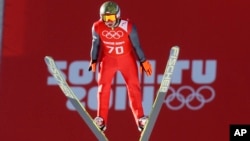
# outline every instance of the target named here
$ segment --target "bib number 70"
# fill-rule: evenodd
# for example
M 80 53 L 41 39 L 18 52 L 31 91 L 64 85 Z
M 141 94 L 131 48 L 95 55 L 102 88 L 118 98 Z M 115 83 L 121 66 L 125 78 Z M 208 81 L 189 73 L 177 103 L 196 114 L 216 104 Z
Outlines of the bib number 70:
M 109 52 L 110 54 L 114 52 L 116 53 L 114 54 L 119 54 L 117 55 L 122 54 L 124 53 L 124 49 L 123 46 L 116 46 L 118 47 L 111 46 L 107 46 L 107 48 L 109 48 L 108 54 Z

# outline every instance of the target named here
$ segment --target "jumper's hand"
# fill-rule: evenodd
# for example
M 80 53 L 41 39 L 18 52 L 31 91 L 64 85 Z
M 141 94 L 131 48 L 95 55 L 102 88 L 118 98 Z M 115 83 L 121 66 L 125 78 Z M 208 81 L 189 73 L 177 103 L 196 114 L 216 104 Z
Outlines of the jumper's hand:
M 95 61 L 91 61 L 89 65 L 89 69 L 87 70 L 94 72 L 96 71 L 96 62 Z
M 147 76 L 151 76 L 152 72 L 152 67 L 149 61 L 145 60 L 147 61 L 142 62 L 140 68 L 140 72 L 145 71 L 145 72 Z

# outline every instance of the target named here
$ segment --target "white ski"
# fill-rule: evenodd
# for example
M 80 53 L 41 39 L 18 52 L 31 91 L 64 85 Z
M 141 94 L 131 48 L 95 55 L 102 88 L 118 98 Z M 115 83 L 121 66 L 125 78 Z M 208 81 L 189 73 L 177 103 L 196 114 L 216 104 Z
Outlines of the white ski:
M 150 113 L 149 118 L 144 130 L 143 130 L 141 134 L 140 141 L 149 141 L 149 139 L 150 137 L 156 121 L 158 117 L 160 111 L 168 90 L 171 81 L 171 77 L 173 73 L 175 65 L 177 61 L 179 54 L 179 50 L 180 50 L 178 46 L 173 46 L 170 51 L 170 55 L 166 66 L 165 71 L 163 75 L 162 81 L 160 85 L 160 87 L 158 91 Z
M 83 106 L 72 90 L 68 85 L 65 79 L 62 74 L 57 67 L 53 58 L 49 56 L 45 56 L 45 60 L 46 64 L 49 69 L 50 73 L 53 75 L 57 82 L 59 86 L 65 95 L 70 101 L 80 115 L 81 117 L 85 122 L 94 134 L 98 140 L 99 141 L 108 141 L 107 137 L 105 135 L 96 125 L 93 121 L 93 119 Z

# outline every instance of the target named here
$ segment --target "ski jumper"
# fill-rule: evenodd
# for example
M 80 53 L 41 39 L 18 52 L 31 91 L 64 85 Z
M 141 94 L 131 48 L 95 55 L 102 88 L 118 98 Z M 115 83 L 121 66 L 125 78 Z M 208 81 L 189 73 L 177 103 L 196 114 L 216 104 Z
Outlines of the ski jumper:
M 107 124 L 107 121 L 109 105 L 111 88 L 111 84 L 114 76 L 117 71 L 120 71 L 125 81 L 131 106 L 130 106 L 136 121 L 140 118 L 144 116 L 142 104 L 142 98 L 140 85 L 138 75 L 138 69 L 136 61 L 138 59 L 139 63 L 145 61 L 146 59 L 142 50 L 140 46 L 139 40 L 135 25 L 130 22 L 131 21 L 121 19 L 119 25 L 113 29 L 107 27 L 103 21 L 99 20 L 94 23 L 92 27 L 92 45 L 90 55 L 92 60 L 99 62 L 98 83 L 98 94 L 97 99 L 98 103 L 97 116 L 102 117 Z

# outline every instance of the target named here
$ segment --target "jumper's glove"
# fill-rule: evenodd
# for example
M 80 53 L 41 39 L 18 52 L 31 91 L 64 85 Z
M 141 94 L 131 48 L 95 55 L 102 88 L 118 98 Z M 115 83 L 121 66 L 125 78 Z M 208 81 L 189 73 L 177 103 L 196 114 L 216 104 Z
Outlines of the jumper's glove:
M 145 60 L 147 61 L 141 62 L 140 69 L 141 74 L 143 72 L 141 71 L 145 71 L 145 72 L 147 76 L 151 76 L 152 72 L 152 67 L 149 61 Z
M 91 61 L 90 62 L 88 70 L 94 72 L 96 71 L 96 62 L 98 61 L 93 60 Z

